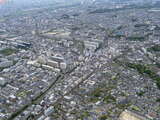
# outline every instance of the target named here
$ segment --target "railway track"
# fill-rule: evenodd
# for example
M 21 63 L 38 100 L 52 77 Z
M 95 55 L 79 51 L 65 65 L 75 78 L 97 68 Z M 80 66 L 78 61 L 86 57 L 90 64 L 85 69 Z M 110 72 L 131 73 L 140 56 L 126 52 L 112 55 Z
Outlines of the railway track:
M 72 81 L 71 84 L 69 84 L 67 88 L 69 88 L 67 92 L 64 88 L 63 90 L 64 85 L 67 80 L 65 80 L 69 75 L 70 74 L 74 73 L 74 72 L 79 65 L 78 65 L 74 67 L 70 70 L 64 73 L 60 73 L 56 78 L 53 78 L 54 80 L 48 88 L 44 91 L 39 94 L 41 95 L 39 95 L 30 101 L 30 102 L 19 109 L 14 113 L 7 119 L 4 120 L 13 120 L 23 113 L 26 110 L 30 107 L 35 104 L 39 104 L 39 102 L 36 102 L 46 98 L 47 94 L 48 94 L 48 96 L 53 92 L 53 89 L 55 89 L 55 92 L 52 94 L 56 93 L 55 94 L 57 93 L 56 89 L 58 88 L 62 91 L 63 91 L 59 97 L 55 100 L 53 101 L 55 102 L 51 104 L 54 106 L 54 104 L 59 103 L 57 102 L 63 101 L 64 97 L 65 96 L 69 94 L 74 90 L 80 85 L 84 83 L 85 79 L 86 80 L 94 74 L 102 70 L 103 70 L 104 67 L 102 67 L 106 65 L 105 64 L 100 66 L 103 66 L 99 68 L 99 67 L 94 69 L 90 69 L 89 67 L 88 72 L 88 73 L 84 75 L 81 76 L 84 76 L 80 78 Z M 88 64 L 86 63 L 84 63 L 84 66 Z M 100 49 L 103 49 L 104 45 L 103 47 Z M 62 87 L 62 89 L 59 88 Z M 83 71 L 82 73 L 84 73 Z M 50 92 L 51 90 L 52 92 Z
M 55 79 L 51 84 L 49 87 L 48 85 L 48 87 L 45 91 L 41 92 L 41 94 L 37 96 L 33 99 L 27 104 L 22 107 L 12 114 L 9 118 L 5 119 L 6 120 L 13 120 L 24 111 L 29 107 L 34 104 L 37 102 L 35 101 L 39 101 L 38 100 L 43 98 L 45 95 L 46 94 L 51 90 L 49 89 L 52 89 L 55 85 L 55 84 L 63 79 L 64 79 L 64 77 L 72 73 L 78 66 L 78 65 L 74 67 L 68 71 L 67 71 L 64 73 L 62 73 L 58 74 L 56 78 L 52 78 Z

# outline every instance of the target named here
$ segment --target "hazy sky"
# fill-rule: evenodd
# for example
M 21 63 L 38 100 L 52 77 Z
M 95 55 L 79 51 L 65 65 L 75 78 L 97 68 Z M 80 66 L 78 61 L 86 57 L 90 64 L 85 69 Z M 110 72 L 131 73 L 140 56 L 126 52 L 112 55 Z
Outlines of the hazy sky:
M 61 2 L 73 3 L 74 2 L 80 2 L 85 3 L 83 2 L 88 2 L 93 1 L 91 2 L 96 1 L 103 1 L 101 0 L 0 0 L 0 4 L 6 3 L 17 4 L 18 5 L 19 3 L 19 5 L 23 4 L 27 5 L 34 4 L 44 4 L 48 3 Z M 122 0 L 102 0 L 105 1 L 124 1 Z M 143 1 L 141 0 L 128 0 L 131 1 Z M 154 0 L 142 0 L 145 1 L 156 1 Z M 8 1 L 10 2 L 7 2 Z

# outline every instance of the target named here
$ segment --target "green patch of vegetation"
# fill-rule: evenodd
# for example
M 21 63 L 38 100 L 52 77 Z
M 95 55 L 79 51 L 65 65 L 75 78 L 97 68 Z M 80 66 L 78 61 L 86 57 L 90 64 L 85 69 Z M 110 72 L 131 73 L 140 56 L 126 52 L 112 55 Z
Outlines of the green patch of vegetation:
M 127 63 L 126 65 L 131 68 L 135 69 L 141 74 L 146 74 L 152 79 L 156 82 L 158 88 L 160 89 L 160 76 L 158 75 L 153 71 L 151 69 L 149 66 L 150 65 L 146 65 L 131 63 Z
M 111 79 L 112 80 L 117 80 L 118 79 L 120 74 L 118 72 L 117 74 L 112 76 Z
M 99 101 L 99 98 L 95 97 L 91 97 L 89 100 L 89 102 L 91 102 L 95 103 Z
M 15 60 L 13 61 L 13 65 L 14 65 L 19 61 Z
M 5 31 L 0 31 L 0 35 L 6 34 L 5 33 Z
M 121 25 L 117 27 L 117 30 L 120 30 L 124 28 L 124 27 L 125 26 Z
M 131 36 L 127 37 L 128 40 L 133 41 L 145 41 L 145 37 L 143 36 L 139 36 L 133 35 L 135 36 Z
M 108 78 L 112 76 L 111 73 L 107 72 L 102 72 L 101 75 L 103 77 L 108 77 Z
M 123 110 L 129 108 L 127 107 L 131 106 L 131 103 L 126 103 L 128 104 L 117 104 L 116 107 Z
M 122 8 L 115 8 L 111 9 L 105 8 L 97 9 L 93 11 L 90 11 L 89 14 L 95 14 L 100 13 L 113 12 L 126 10 L 135 9 L 150 9 L 155 7 L 159 7 L 159 5 L 155 5 L 157 6 L 153 5 L 155 6 L 149 4 L 146 4 L 138 6 L 136 5 L 128 5 Z
M 150 25 L 142 23 L 141 24 L 137 24 L 133 26 L 135 27 L 148 27 Z
M 83 111 L 80 117 L 81 120 L 83 120 L 85 118 L 89 117 L 90 115 L 88 111 Z
M 160 68 L 160 63 L 158 62 L 157 61 L 155 65 L 159 68 Z
M 160 51 L 160 45 L 156 45 L 152 47 L 147 49 L 147 51 L 153 52 L 151 51 L 158 52 Z
M 57 102 L 54 106 L 54 110 L 55 112 L 50 115 L 55 119 L 61 118 L 60 117 L 60 112 L 62 109 L 62 104 L 58 103 Z M 74 115 L 77 111 L 74 110 Z M 39 103 L 39 102 L 40 101 L 36 102 Z M 72 114 L 72 113 L 71 112 L 71 114 Z
M 29 57 L 27 56 L 23 56 L 22 59 L 29 59 Z
M 69 113 L 73 115 L 78 114 L 76 113 L 79 112 L 74 109 Z
M 101 88 L 96 88 L 96 89 L 92 91 L 90 95 L 91 97 L 89 101 L 92 102 L 96 102 L 100 99 L 98 98 L 101 97 L 102 93 L 103 92 Z
M 156 112 L 159 113 L 160 113 L 160 105 L 158 105 L 155 109 Z
M 145 91 L 139 91 L 141 92 L 137 92 L 136 94 L 141 97 L 142 96 L 145 94 Z
M 112 37 L 114 32 L 116 32 L 116 30 L 114 29 L 106 29 L 106 32 L 109 37 Z
M 114 9 L 110 9 L 104 8 L 106 9 L 97 9 L 93 11 L 89 12 L 89 14 L 104 13 L 107 12 L 112 12 L 113 10 Z
M 99 120 L 107 120 L 108 116 L 106 115 L 101 115 L 99 118 Z
M 4 67 L 0 67 L 0 72 L 4 70 L 2 69 L 6 69 Z
M 107 102 L 108 101 L 112 101 L 113 99 L 113 98 L 109 93 L 110 90 L 113 89 L 113 86 L 110 86 L 108 87 L 104 85 L 102 86 L 100 86 L 94 89 L 89 95 L 90 97 L 89 102 L 93 102 L 94 103 L 102 99 Z
M 23 98 L 27 96 L 27 91 L 22 91 L 16 94 L 18 95 L 15 96 L 19 97 L 23 97 Z
M 160 98 L 158 98 L 157 97 L 156 102 L 159 102 L 160 104 Z
M 18 52 L 18 50 L 11 48 L 5 48 L 7 49 L 0 50 L 0 54 L 5 55 L 6 56 L 11 55 L 17 52 Z
M 113 96 L 109 94 L 110 95 L 105 96 L 103 100 L 105 103 L 113 103 L 114 102 L 115 103 L 116 102 L 116 98 Z
M 127 66 L 131 68 L 136 69 L 140 74 L 144 74 L 144 73 L 148 74 L 152 74 L 152 72 L 149 68 L 149 66 L 140 64 L 131 63 L 127 63 Z
M 100 97 L 101 96 L 101 92 L 103 92 L 101 88 L 97 88 L 93 91 L 92 96 L 96 97 Z
M 141 111 L 141 110 L 138 106 L 132 105 L 131 104 L 131 109 L 134 111 Z
M 125 35 L 121 34 L 113 34 L 108 36 L 112 38 L 116 38 L 119 39 L 117 38 L 127 37 Z
M 138 21 L 138 19 L 136 18 L 132 18 L 131 21 L 134 22 Z

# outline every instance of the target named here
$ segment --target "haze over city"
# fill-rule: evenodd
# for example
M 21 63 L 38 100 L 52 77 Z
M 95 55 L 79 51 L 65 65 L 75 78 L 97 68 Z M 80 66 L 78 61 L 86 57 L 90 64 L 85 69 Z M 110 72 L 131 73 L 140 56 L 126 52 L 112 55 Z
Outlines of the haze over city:
M 0 0 L 0 120 L 160 120 L 160 0 Z

